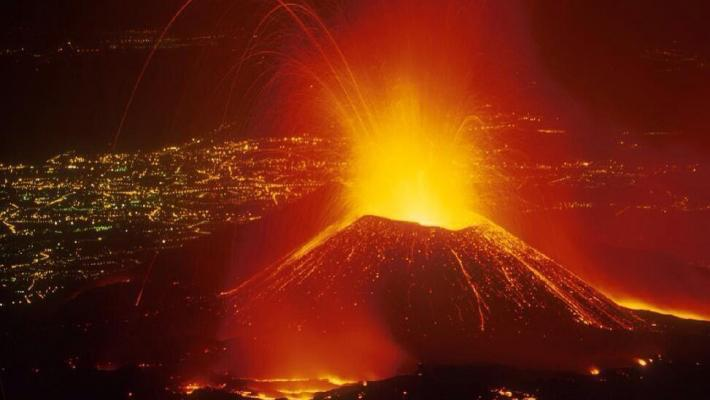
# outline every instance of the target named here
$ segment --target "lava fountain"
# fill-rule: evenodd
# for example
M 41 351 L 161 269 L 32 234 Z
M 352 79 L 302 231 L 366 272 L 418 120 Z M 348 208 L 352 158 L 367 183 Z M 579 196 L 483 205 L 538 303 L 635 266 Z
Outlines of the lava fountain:
M 347 170 L 344 176 L 347 189 L 343 199 L 353 218 L 370 215 L 434 226 L 458 229 L 474 224 L 477 218 L 473 211 L 475 194 L 470 183 L 473 172 L 472 163 L 475 153 L 469 130 L 481 120 L 470 112 L 476 108 L 471 81 L 474 66 L 475 40 L 470 29 L 464 29 L 481 17 L 473 6 L 463 9 L 430 2 L 395 2 L 364 5 L 338 39 L 324 30 L 324 43 L 315 58 L 304 62 L 318 72 L 323 88 L 321 100 L 314 105 L 318 115 L 324 115 L 336 121 L 340 132 L 349 139 L 350 147 Z
M 350 211 L 350 221 L 367 214 L 432 226 L 460 229 L 476 223 L 476 195 L 472 180 L 476 173 L 473 160 L 477 159 L 478 151 L 472 131 L 480 127 L 485 108 L 476 94 L 501 82 L 510 56 L 498 51 L 496 66 L 490 66 L 491 60 L 481 56 L 493 35 L 505 36 L 504 29 L 492 26 L 499 8 L 480 3 L 414 1 L 363 2 L 341 12 L 327 24 L 310 8 L 301 4 L 278 1 L 277 6 L 265 15 L 234 72 L 242 71 L 250 61 L 272 58 L 277 66 L 265 84 L 255 118 L 257 128 L 277 124 L 278 131 L 293 131 L 295 125 L 310 130 L 318 129 L 345 137 L 350 146 L 343 178 L 346 189 L 340 200 Z M 267 31 L 276 27 L 290 33 L 288 44 L 276 44 Z M 500 87 L 499 98 L 506 90 Z

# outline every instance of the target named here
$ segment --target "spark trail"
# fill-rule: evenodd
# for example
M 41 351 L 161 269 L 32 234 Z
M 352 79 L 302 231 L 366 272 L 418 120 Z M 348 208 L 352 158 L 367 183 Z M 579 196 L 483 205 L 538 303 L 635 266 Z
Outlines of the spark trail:
M 117 130 L 111 143 L 111 150 L 115 150 L 117 144 L 124 127 L 127 118 L 138 90 L 149 67 L 156 53 L 162 44 L 166 36 L 177 20 L 190 6 L 194 0 L 187 0 L 177 11 L 172 17 L 166 26 L 162 30 L 160 35 L 154 44 L 144 62 L 135 83 L 132 88 L 127 102 L 124 108 Z

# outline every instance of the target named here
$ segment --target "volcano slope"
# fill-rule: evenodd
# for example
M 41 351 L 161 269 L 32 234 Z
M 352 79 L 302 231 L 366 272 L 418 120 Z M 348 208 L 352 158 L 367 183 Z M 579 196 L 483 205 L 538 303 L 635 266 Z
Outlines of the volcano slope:
M 261 356 L 277 349 L 281 360 L 292 358 L 294 363 L 304 359 L 324 370 L 338 370 L 338 359 L 375 352 L 381 358 L 374 364 L 392 366 L 410 361 L 432 364 L 500 363 L 509 365 L 572 368 L 587 368 L 591 365 L 610 365 L 627 362 L 640 354 L 657 351 L 649 341 L 640 340 L 652 327 L 635 313 L 617 305 L 563 267 L 495 224 L 486 221 L 458 231 L 366 216 L 341 229 L 332 229 L 281 261 L 273 264 L 225 294 L 234 313 L 223 333 L 226 338 L 246 340 Z M 352 349 L 353 354 L 342 353 L 344 348 Z

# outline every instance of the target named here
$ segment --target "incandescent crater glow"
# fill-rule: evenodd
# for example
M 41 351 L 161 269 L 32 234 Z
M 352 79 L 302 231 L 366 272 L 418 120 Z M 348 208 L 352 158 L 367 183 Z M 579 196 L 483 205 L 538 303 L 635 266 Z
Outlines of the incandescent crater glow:
M 355 216 L 372 215 L 391 219 L 418 223 L 427 226 L 437 226 L 453 230 L 461 229 L 475 224 L 479 217 L 472 211 L 474 195 L 471 185 L 472 167 L 471 147 L 460 131 L 467 125 L 464 121 L 449 120 L 437 104 L 426 104 L 414 86 L 409 85 L 396 88 L 379 103 L 370 114 L 373 128 L 371 134 L 354 134 L 349 174 L 349 204 Z

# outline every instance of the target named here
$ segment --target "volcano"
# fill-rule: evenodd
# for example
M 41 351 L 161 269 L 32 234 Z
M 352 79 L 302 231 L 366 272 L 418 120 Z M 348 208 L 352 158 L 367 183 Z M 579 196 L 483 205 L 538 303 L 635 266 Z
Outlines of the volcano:
M 653 351 L 637 337 L 653 327 L 633 311 L 620 307 L 562 266 L 497 225 L 484 219 L 480 223 L 461 230 L 450 230 L 366 215 L 343 228 L 332 228 L 298 250 L 227 292 L 234 315 L 224 334 L 241 342 L 241 357 L 257 348 L 255 358 L 263 361 L 265 353 L 277 351 L 281 365 L 290 364 L 302 373 L 314 365 L 312 372 L 338 371 L 340 376 L 388 374 L 383 369 L 400 367 L 409 362 L 436 364 L 502 363 L 507 365 L 586 368 L 592 365 L 628 361 L 641 352 Z M 347 366 L 362 365 L 361 370 L 350 371 L 339 361 L 345 359 Z

